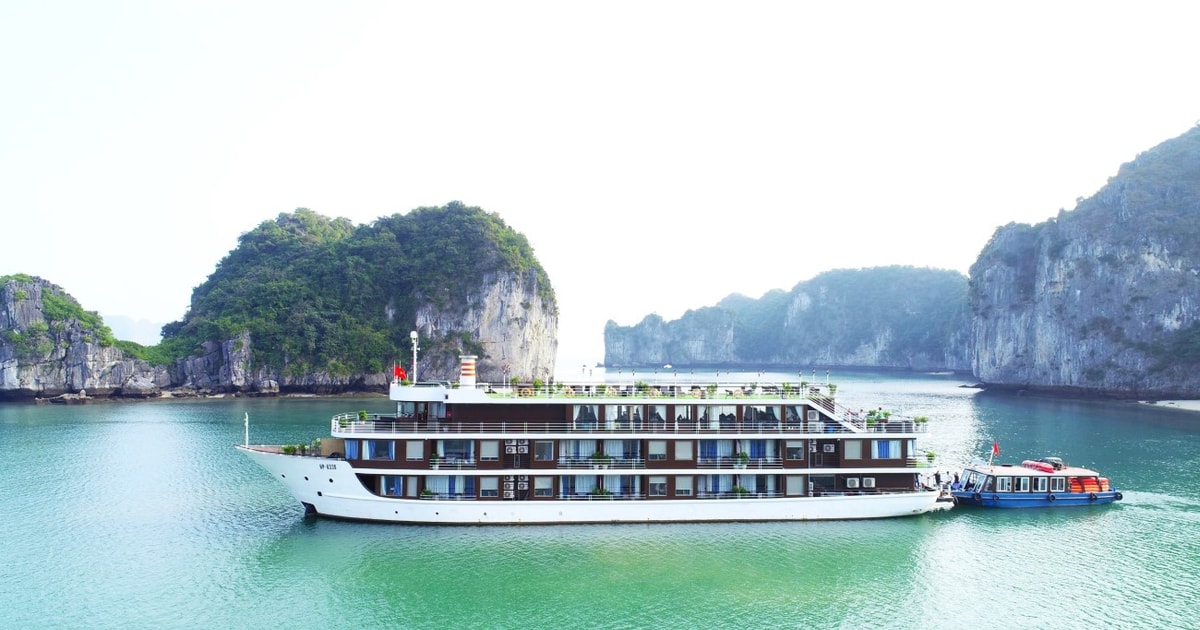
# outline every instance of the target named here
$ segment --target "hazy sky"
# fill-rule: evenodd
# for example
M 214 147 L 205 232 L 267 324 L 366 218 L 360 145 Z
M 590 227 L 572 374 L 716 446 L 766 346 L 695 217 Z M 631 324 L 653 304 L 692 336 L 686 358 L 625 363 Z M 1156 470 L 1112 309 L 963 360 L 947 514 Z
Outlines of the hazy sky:
M 90 310 L 166 323 L 184 316 L 191 294 L 246 230 L 300 206 L 361 222 L 455 199 L 492 211 L 528 237 L 560 297 L 560 366 L 603 360 L 603 324 L 632 325 L 651 312 L 672 319 L 735 292 L 751 296 L 796 285 L 825 270 L 898 264 L 967 270 L 998 225 L 1040 222 L 1092 194 L 1136 154 L 1190 129 L 1200 118 L 1198 8 L 1184 2 L 590 2 L 0 2 L 0 206 L 3 212 L 0 272 L 35 274 L 60 285 Z

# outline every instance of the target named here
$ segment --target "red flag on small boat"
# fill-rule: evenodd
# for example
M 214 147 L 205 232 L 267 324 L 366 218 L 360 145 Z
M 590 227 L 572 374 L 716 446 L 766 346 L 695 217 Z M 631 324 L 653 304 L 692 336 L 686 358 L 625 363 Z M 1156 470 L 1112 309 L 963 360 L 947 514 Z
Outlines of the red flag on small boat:
M 403 380 L 406 379 L 406 375 L 405 371 L 403 367 L 398 365 L 394 365 L 394 376 L 399 379 Z
M 992 455 L 997 457 L 1000 453 L 1000 449 L 997 441 L 993 443 L 992 451 Z

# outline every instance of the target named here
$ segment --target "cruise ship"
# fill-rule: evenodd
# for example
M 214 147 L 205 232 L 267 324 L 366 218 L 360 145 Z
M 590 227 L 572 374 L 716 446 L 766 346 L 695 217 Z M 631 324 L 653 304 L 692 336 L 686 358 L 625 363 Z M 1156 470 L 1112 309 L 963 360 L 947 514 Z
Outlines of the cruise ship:
M 397 378 L 389 385 L 395 413 L 349 412 L 329 419 L 329 435 L 310 445 L 249 445 L 236 447 L 281 481 L 310 514 L 341 519 L 418 524 L 523 524 L 795 521 L 884 518 L 917 515 L 949 507 L 937 489 L 923 484 L 925 457 L 916 444 L 928 426 L 924 419 L 885 414 L 866 416 L 837 404 L 835 384 L 706 382 L 690 383 L 556 383 L 501 387 L 476 382 L 476 356 L 461 357 L 459 382 L 410 382 Z

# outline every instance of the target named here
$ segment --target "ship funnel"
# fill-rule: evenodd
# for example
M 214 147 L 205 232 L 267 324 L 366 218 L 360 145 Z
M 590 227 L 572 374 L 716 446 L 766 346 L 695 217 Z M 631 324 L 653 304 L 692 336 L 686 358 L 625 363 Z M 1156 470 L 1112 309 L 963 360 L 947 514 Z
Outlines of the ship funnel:
M 476 355 L 460 355 L 460 376 L 459 385 L 463 388 L 474 388 L 476 384 Z

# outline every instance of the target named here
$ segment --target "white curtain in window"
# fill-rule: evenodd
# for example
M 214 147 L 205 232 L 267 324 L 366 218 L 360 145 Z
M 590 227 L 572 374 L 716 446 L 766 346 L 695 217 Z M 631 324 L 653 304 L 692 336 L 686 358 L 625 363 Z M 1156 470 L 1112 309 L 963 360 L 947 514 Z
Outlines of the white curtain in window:
M 733 444 L 734 440 L 724 439 L 720 440 L 717 440 L 717 453 L 718 457 L 731 457 L 733 454 Z
M 615 458 L 624 458 L 623 441 L 618 439 L 608 439 L 604 441 L 604 451 L 606 455 L 609 455 Z
M 449 478 L 445 476 L 426 477 L 426 487 L 435 493 L 444 494 L 448 493 L 449 489 Z
M 589 494 L 596 486 L 596 476 L 585 475 L 576 477 L 575 486 L 575 490 L 576 494 Z
M 604 487 L 615 495 L 620 493 L 621 485 L 621 475 L 604 475 Z

